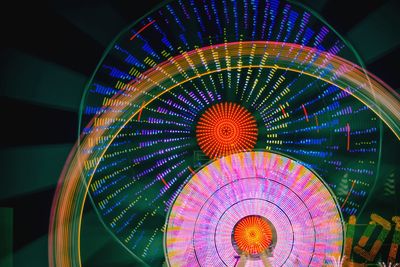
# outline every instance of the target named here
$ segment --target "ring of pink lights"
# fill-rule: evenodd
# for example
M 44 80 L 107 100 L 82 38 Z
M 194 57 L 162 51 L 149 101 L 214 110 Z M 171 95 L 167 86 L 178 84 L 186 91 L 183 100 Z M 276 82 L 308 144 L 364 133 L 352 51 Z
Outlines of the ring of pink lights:
M 235 266 L 238 254 L 232 243 L 232 232 L 235 225 L 240 219 L 250 215 L 258 215 L 270 220 L 276 231 L 275 244 L 268 259 L 273 266 L 284 266 L 300 264 L 306 266 L 323 265 L 326 259 L 340 257 L 342 253 L 344 231 L 339 208 L 335 199 L 323 182 L 312 172 L 299 163 L 284 156 L 267 152 L 247 152 L 235 154 L 213 161 L 197 172 L 184 187 L 172 206 L 167 221 L 165 236 L 165 253 L 169 266 Z M 264 266 L 262 259 L 252 258 L 245 266 Z

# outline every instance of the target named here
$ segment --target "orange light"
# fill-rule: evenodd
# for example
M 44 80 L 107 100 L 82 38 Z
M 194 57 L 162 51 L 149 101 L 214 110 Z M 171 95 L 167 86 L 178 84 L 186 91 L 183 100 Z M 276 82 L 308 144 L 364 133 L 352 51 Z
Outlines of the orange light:
M 234 239 L 235 243 L 242 252 L 250 254 L 258 254 L 264 251 L 271 245 L 272 239 L 272 231 L 268 223 L 262 218 L 258 216 L 249 216 L 240 220 L 236 225 L 234 229 Z
M 243 151 L 247 151 L 253 149 L 257 140 L 258 131 L 256 121 L 253 115 L 243 107 L 237 104 L 224 102 L 214 105 L 208 109 L 206 111 L 200 118 L 196 128 L 197 141 L 202 151 L 211 158 L 215 158 Z

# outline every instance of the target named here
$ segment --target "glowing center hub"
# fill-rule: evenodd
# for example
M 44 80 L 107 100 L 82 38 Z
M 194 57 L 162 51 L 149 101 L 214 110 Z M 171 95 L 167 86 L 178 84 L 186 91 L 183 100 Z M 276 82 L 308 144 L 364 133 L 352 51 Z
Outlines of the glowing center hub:
M 228 139 L 233 137 L 235 133 L 235 125 L 232 124 L 228 122 L 229 123 L 223 123 L 218 127 L 220 128 L 219 130 L 222 138 Z
M 224 102 L 217 104 L 209 108 L 200 118 L 196 127 L 197 142 L 204 153 L 211 158 L 229 155 L 240 151 L 244 151 L 253 149 L 257 140 L 258 131 L 256 121 L 253 115 L 249 111 L 237 104 Z
M 234 242 L 240 251 L 250 254 L 258 254 L 268 249 L 272 242 L 272 231 L 269 225 L 266 220 L 259 216 L 252 215 L 243 218 L 235 225 L 233 234 Z

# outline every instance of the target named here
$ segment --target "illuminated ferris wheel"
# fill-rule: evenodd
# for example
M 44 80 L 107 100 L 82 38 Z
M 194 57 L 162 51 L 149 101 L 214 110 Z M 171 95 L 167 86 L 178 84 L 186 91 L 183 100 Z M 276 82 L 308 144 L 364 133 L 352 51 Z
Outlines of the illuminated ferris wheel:
M 322 266 L 344 256 L 346 222 L 350 216 L 361 214 L 370 199 L 379 174 L 383 127 L 388 127 L 398 138 L 400 133 L 398 100 L 384 83 L 363 68 L 357 54 L 348 43 L 314 13 L 302 6 L 291 1 L 266 0 L 214 1 L 179 0 L 167 2 L 121 33 L 112 44 L 102 59 L 87 87 L 81 110 L 81 138 L 63 174 L 64 182 L 59 189 L 53 210 L 51 266 L 81 266 L 79 240 L 84 203 L 87 198 L 91 201 L 99 218 L 112 236 L 141 264 L 149 266 Z

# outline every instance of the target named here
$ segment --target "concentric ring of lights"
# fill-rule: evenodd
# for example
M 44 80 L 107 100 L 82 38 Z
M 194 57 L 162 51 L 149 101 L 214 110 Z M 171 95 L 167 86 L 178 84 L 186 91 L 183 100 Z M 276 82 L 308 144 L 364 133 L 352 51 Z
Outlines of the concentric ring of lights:
M 269 260 L 273 266 L 286 266 L 298 263 L 302 266 L 323 265 L 326 258 L 340 256 L 342 252 L 343 238 L 344 232 L 339 208 L 328 188 L 316 175 L 295 161 L 280 155 L 264 152 L 248 152 L 231 155 L 212 162 L 198 171 L 184 187 L 174 203 L 169 214 L 165 236 L 166 255 L 171 266 L 234 266 L 238 255 L 231 241 L 231 235 L 238 223 L 245 218 L 265 217 L 276 229 L 276 242 L 273 253 Z M 263 224 L 257 222 L 258 228 L 266 228 L 264 237 L 260 232 L 259 240 L 263 240 L 262 246 L 257 247 L 238 244 L 239 248 L 248 249 L 250 254 L 258 254 L 268 247 L 271 241 L 272 233 L 267 223 Z M 262 265 L 261 259 L 252 259 Z M 244 230 L 249 223 L 245 221 Z M 238 231 L 244 231 L 242 227 Z
M 231 154 L 236 152 L 252 150 L 256 144 L 258 131 L 256 121 L 250 112 L 244 108 L 234 103 L 228 103 L 219 103 L 210 107 L 200 118 L 196 126 L 196 135 L 197 141 L 202 151 L 210 158 L 214 158 Z

